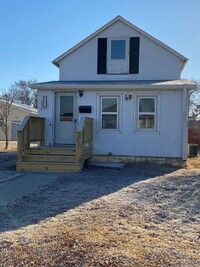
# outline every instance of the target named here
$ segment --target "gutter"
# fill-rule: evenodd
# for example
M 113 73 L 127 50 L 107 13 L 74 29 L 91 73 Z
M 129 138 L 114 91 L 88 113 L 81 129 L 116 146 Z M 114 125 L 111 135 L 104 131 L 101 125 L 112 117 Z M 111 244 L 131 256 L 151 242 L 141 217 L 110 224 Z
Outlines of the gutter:
M 55 62 L 57 61 L 54 60 L 50 62 L 55 65 L 55 66 L 59 68 L 59 64 Z
M 196 84 L 184 84 L 164 85 L 160 84 L 154 85 L 155 84 L 149 85 L 108 85 L 104 84 L 100 85 L 84 84 L 77 85 L 69 84 L 71 85 L 61 84 L 32 84 L 30 87 L 33 89 L 46 90 L 85 90 L 89 91 L 100 90 L 109 90 L 107 89 L 114 90 L 132 90 L 137 89 L 156 90 L 165 89 L 178 90 L 182 90 L 183 88 L 188 89 L 194 89 L 196 88 Z

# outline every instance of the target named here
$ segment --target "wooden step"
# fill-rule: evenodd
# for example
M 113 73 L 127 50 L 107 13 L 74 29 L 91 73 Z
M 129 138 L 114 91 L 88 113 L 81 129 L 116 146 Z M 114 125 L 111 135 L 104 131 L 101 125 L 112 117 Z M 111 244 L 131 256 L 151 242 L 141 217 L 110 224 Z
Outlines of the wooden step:
M 82 169 L 82 164 L 76 163 L 64 163 L 46 162 L 18 162 L 17 165 L 17 171 L 22 171 L 39 172 L 43 172 L 62 173 L 76 173 L 81 171 Z
M 50 162 L 67 163 L 75 163 L 76 161 L 76 156 L 71 155 L 71 156 L 62 155 L 58 155 L 42 154 L 38 155 L 32 154 L 28 155 L 24 155 L 22 158 L 22 161 L 25 162 Z
M 63 149 L 51 148 L 53 149 L 45 148 L 37 148 L 39 149 L 34 148 L 34 149 L 25 150 L 24 153 L 24 154 L 33 155 L 45 155 L 43 154 L 50 155 L 74 155 L 76 154 L 76 150 L 74 149 Z

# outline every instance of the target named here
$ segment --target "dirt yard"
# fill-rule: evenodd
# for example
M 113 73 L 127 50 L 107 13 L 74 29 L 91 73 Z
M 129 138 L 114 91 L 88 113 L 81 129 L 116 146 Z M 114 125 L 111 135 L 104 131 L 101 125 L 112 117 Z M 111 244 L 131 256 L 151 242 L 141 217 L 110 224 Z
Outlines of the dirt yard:
M 200 267 L 200 158 L 193 158 L 186 169 L 177 169 L 160 166 L 143 164 L 129 165 L 123 170 L 88 169 L 79 174 L 63 174 L 54 182 L 42 187 L 35 192 L 10 203 L 5 207 L 10 213 L 4 213 L 2 208 L 0 215 L 1 222 L 0 247 L 0 266 L 6 267 L 41 266 L 47 267 L 54 266 L 80 266 L 87 267 L 92 266 L 167 267 Z
M 8 144 L 8 148 L 9 149 L 5 150 L 5 141 L 0 141 L 0 152 L 13 152 L 17 151 L 17 141 L 9 141 Z

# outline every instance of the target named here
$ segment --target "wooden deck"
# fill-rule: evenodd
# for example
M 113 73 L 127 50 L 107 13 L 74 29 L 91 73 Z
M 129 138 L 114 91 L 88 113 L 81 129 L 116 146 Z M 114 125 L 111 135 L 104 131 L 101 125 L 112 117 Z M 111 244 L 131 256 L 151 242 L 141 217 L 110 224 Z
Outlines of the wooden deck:
M 17 167 L 17 171 L 49 172 L 79 172 L 83 169 L 84 161 L 92 156 L 92 138 L 93 134 L 92 130 L 93 126 L 93 120 L 89 118 L 84 118 L 80 125 L 80 126 L 76 133 L 76 145 L 66 145 L 44 146 L 45 141 L 44 138 L 44 122 L 40 122 L 42 118 L 38 118 L 40 123 L 36 124 L 37 120 L 35 117 L 31 122 L 31 116 L 24 125 L 22 124 L 21 128 L 18 133 L 18 152 Z M 33 147 L 31 147 L 31 142 L 36 142 L 40 142 L 41 145 Z M 32 129 L 35 129 L 33 134 Z M 33 121 L 35 123 L 33 126 Z
M 44 146 L 40 146 L 38 147 L 31 148 L 29 149 L 25 149 L 22 157 L 22 161 L 21 162 L 17 162 L 17 170 L 19 171 L 23 171 L 46 172 L 80 172 L 82 169 L 84 161 L 80 159 L 77 163 L 76 151 L 76 147 L 69 147 L 71 148 L 64 146 L 56 146 L 48 147 Z

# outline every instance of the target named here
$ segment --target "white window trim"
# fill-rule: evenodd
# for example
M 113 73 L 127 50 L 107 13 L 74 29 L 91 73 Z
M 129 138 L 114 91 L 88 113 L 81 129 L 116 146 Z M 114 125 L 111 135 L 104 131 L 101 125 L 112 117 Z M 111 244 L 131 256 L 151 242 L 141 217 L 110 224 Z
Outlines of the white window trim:
M 106 74 L 113 74 L 117 75 L 124 74 L 129 74 L 129 52 L 130 38 L 121 36 L 123 37 L 112 37 L 108 38 L 108 42 L 107 59 L 107 69 L 108 73 Z M 123 59 L 111 59 L 111 42 L 115 40 L 124 40 L 126 41 L 125 52 L 125 58 Z M 119 71 L 119 73 L 111 69 L 113 68 L 109 67 L 112 64 L 118 65 L 122 64 L 126 64 L 126 71 L 125 71 L 121 73 Z
M 122 107 L 121 101 L 122 97 L 121 94 L 102 94 L 98 95 L 98 104 L 97 106 L 98 110 L 97 115 L 98 113 L 97 126 L 97 131 L 100 133 L 121 133 L 121 125 Z M 105 114 L 103 113 L 102 112 L 102 99 L 105 98 L 117 98 L 117 129 L 102 129 L 102 114 Z M 110 113 L 104 113 L 107 114 L 116 114 L 116 112 L 112 112 Z
M 159 110 L 160 96 L 158 95 L 147 95 L 143 94 L 145 95 L 137 95 L 136 98 L 136 132 L 141 133 L 158 133 L 159 131 Z M 154 98 L 155 100 L 155 111 L 153 112 L 139 112 L 139 99 L 141 99 L 142 98 Z M 139 127 L 139 117 L 141 114 L 146 115 L 154 115 L 154 129 L 146 128 L 143 129 Z

